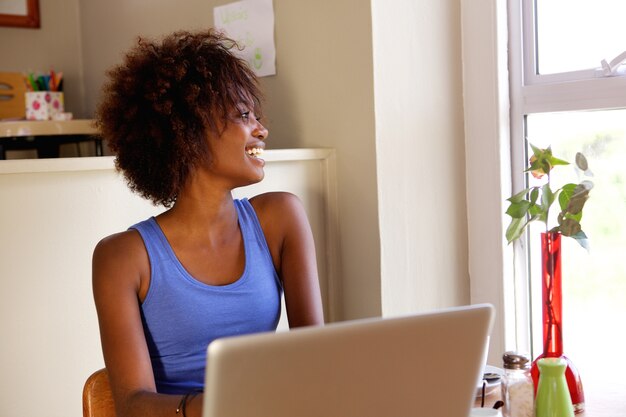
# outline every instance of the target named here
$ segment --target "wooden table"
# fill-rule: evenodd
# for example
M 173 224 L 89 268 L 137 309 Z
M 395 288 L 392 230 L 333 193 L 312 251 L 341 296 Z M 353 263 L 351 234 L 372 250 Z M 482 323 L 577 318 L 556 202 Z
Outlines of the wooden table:
M 53 158 L 59 156 L 59 145 L 63 143 L 76 143 L 84 141 L 95 141 L 97 156 L 103 156 L 103 145 L 97 129 L 91 119 L 78 119 L 66 121 L 34 121 L 24 120 L 0 122 L 0 159 L 6 159 L 6 151 L 17 149 L 36 149 L 39 158 Z

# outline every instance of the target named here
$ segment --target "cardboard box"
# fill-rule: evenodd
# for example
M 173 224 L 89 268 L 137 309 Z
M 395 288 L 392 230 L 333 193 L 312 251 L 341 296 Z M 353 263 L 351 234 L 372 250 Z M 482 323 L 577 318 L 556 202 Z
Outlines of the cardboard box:
M 25 100 L 26 86 L 24 82 L 24 76 L 22 73 L 0 72 L 0 119 L 23 119 L 25 116 Z
M 62 92 L 48 91 L 39 91 L 35 92 L 26 92 L 25 102 L 26 110 L 26 118 L 29 120 L 52 120 L 56 115 L 64 112 L 64 98 Z

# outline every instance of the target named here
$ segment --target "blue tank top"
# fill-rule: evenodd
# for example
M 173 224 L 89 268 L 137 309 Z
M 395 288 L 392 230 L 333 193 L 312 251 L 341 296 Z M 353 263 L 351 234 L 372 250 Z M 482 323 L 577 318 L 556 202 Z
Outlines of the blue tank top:
M 265 238 L 254 209 L 247 199 L 234 201 L 237 212 L 245 250 L 245 268 L 240 278 L 231 284 L 220 286 L 211 286 L 197 280 L 190 275 L 179 261 L 154 217 L 130 227 L 141 234 L 150 260 L 151 274 L 149 290 L 141 307 L 142 320 L 158 393 L 179 394 L 203 388 L 207 347 L 210 342 L 221 337 L 268 331 L 275 331 L 280 317 L 282 286 L 275 270 Z

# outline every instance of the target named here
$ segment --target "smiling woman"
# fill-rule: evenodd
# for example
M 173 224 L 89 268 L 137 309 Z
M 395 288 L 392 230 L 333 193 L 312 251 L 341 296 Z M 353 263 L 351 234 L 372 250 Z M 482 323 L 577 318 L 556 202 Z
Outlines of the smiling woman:
M 116 167 L 123 173 L 131 189 L 156 204 L 166 206 L 166 211 L 101 240 L 93 253 L 93 291 L 98 315 L 103 352 L 118 416 L 167 416 L 182 409 L 182 417 L 199 417 L 204 376 L 206 348 L 215 338 L 276 330 L 281 313 L 281 297 L 283 293 L 290 328 L 324 323 L 313 236 L 301 201 L 291 193 L 277 192 L 260 194 L 251 198 L 233 199 L 233 189 L 258 183 L 264 178 L 265 161 L 259 158 L 269 131 L 261 123 L 261 94 L 254 74 L 244 61 L 230 53 L 237 43 L 212 30 L 196 33 L 176 32 L 159 41 L 140 39 L 121 64 L 108 71 L 109 78 L 97 114 L 97 123 L 115 156 Z
M 0 26 L 8 26 L 34 28 L 40 28 L 39 5 L 39 0 L 9 0 L 0 2 Z

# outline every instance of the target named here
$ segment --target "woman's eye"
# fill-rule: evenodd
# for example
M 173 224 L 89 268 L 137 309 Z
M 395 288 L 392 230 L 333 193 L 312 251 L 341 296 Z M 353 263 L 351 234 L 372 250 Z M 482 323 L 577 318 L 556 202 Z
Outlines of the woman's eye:
M 246 121 L 250 120 L 249 119 L 250 113 L 249 111 L 245 112 L 242 112 L 241 114 L 241 118 Z

